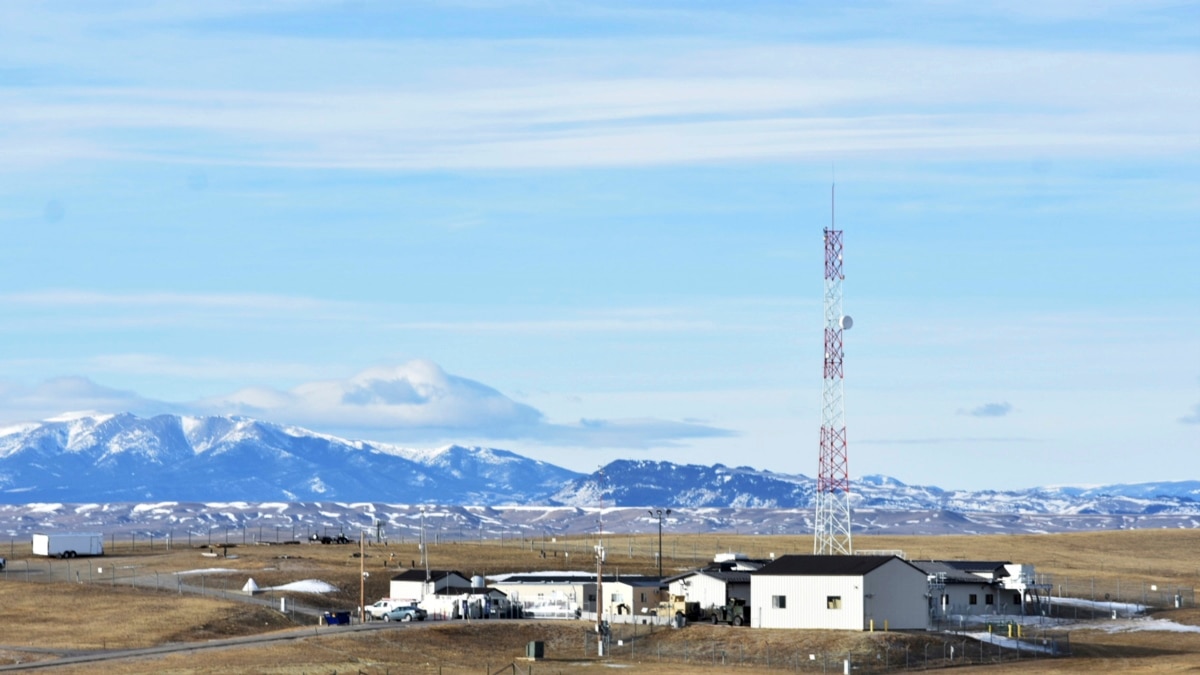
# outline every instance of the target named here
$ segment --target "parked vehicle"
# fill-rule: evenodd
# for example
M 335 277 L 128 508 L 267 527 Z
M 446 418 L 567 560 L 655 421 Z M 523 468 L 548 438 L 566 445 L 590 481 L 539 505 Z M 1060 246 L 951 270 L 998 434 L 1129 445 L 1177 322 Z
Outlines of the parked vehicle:
M 749 607 L 744 604 L 742 600 L 735 600 L 724 606 L 715 606 L 710 609 L 710 616 L 712 624 L 718 624 L 723 623 L 735 626 L 740 626 L 748 624 Z
M 416 603 L 412 600 L 408 600 L 388 598 L 383 598 L 373 604 L 366 607 L 367 614 L 372 618 L 377 620 L 383 619 L 385 614 L 398 607 L 410 606 Z
M 34 533 L 32 537 L 32 551 L 33 555 L 50 556 L 61 558 L 73 558 L 80 555 L 89 556 L 103 555 L 103 535 L 99 533 Z
M 309 537 L 311 542 L 329 545 L 330 544 L 347 544 L 352 543 L 350 539 L 344 536 L 344 534 L 339 534 L 335 537 L 331 537 L 326 535 L 319 535 L 314 533 Z
M 400 621 L 404 622 L 415 621 L 424 621 L 427 617 L 427 611 L 415 605 L 407 605 L 394 608 L 383 614 L 383 621 Z

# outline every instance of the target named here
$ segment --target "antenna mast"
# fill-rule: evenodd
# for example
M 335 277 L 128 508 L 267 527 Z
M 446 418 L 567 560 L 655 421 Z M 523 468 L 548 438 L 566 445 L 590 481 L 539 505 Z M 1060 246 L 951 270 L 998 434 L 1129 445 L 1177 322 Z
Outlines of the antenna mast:
M 842 313 L 843 250 L 842 245 L 843 232 L 835 228 L 835 183 L 831 183 L 831 225 L 824 232 L 825 259 L 824 296 L 824 367 L 819 467 L 816 495 L 814 553 L 825 555 L 852 555 L 848 459 L 844 403 L 843 354 L 843 332 L 853 325 L 852 319 Z

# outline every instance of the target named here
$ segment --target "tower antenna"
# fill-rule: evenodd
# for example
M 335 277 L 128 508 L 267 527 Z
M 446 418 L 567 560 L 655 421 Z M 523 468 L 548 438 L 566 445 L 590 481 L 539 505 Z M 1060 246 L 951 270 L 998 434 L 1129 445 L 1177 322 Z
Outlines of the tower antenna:
M 825 259 L 824 298 L 824 366 L 819 465 L 816 494 L 814 553 L 826 555 L 852 555 L 847 439 L 844 408 L 843 335 L 853 324 L 852 318 L 842 313 L 843 248 L 843 231 L 835 228 L 835 182 L 831 182 L 831 226 L 824 231 Z

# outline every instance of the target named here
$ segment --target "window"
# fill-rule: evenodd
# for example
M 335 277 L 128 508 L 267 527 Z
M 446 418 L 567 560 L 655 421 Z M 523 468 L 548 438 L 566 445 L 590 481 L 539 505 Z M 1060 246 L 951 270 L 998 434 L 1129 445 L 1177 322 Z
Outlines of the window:
M 978 598 L 977 594 L 970 594 L 968 602 L 969 605 L 978 605 Z
M 842 609 L 842 601 L 841 596 L 827 596 L 827 609 Z
M 640 602 L 645 603 L 646 601 L 646 596 L 645 592 L 641 592 L 640 595 Z
M 1019 593 L 1014 593 L 1012 603 L 1015 605 L 1020 605 L 1021 603 L 1021 594 Z
M 786 596 L 780 595 L 772 595 L 772 608 L 785 609 L 786 607 Z
M 595 603 L 596 599 L 596 595 L 593 593 L 589 593 L 587 597 L 588 602 L 591 603 Z
M 985 597 L 985 604 L 989 606 L 994 605 L 995 603 L 993 594 L 987 594 Z

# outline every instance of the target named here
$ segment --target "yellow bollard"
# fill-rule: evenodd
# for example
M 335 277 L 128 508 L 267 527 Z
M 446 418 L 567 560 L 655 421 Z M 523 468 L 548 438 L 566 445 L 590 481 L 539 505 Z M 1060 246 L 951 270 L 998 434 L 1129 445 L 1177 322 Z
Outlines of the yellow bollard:
M 869 625 L 869 629 L 873 634 L 874 630 L 874 619 L 870 619 Z
M 889 623 L 887 619 L 885 619 L 884 624 L 884 631 L 888 633 L 889 627 Z
M 1013 635 L 1013 624 L 1011 623 L 1009 624 L 1008 625 L 1008 638 L 1012 639 Z

